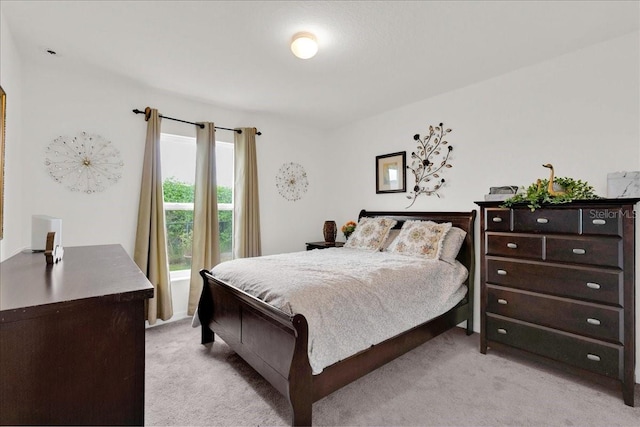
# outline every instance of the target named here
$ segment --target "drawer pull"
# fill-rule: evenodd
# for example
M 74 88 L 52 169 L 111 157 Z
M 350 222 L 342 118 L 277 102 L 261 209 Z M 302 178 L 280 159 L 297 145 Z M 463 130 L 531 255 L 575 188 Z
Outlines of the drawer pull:
M 595 225 L 604 225 L 606 224 L 606 220 L 602 219 L 593 219 L 592 222 Z
M 507 271 L 502 269 L 498 269 L 497 272 L 498 275 L 502 275 L 503 276 L 507 275 Z
M 592 325 L 600 325 L 601 323 L 601 321 L 597 319 L 593 318 L 588 318 L 586 319 L 587 323 L 588 323 Z
M 508 304 L 507 300 L 501 298 L 497 300 L 498 303 L 504 305 Z
M 516 243 L 507 243 L 506 245 L 508 248 L 515 249 L 518 247 Z
M 502 222 L 504 220 L 500 217 L 493 217 L 492 220 L 493 222 L 498 223 Z
M 544 224 L 546 224 L 550 221 L 546 218 L 538 218 L 536 219 L 537 223 Z
M 507 334 L 507 330 L 502 328 L 498 328 L 497 331 L 500 334 L 506 335 Z
M 572 251 L 574 254 L 583 255 L 586 253 L 586 250 L 581 248 L 574 248 Z
M 596 290 L 601 288 L 601 285 L 597 284 L 599 283 L 587 282 L 586 286 L 589 288 L 593 289 L 597 289 Z
M 587 354 L 587 359 L 593 361 L 599 362 L 602 359 L 598 356 L 593 354 Z

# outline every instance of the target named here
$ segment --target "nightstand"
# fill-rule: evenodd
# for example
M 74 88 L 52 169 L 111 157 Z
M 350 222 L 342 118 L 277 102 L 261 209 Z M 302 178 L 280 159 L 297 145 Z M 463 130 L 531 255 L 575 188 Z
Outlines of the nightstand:
M 322 241 L 318 242 L 307 242 L 306 244 L 306 248 L 307 250 L 318 249 L 323 249 L 335 247 L 343 247 L 345 243 L 346 242 L 327 242 Z

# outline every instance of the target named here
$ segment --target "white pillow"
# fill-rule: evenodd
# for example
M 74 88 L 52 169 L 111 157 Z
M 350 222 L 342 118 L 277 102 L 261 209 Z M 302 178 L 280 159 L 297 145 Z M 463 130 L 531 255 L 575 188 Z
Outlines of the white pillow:
M 432 221 L 406 220 L 403 225 L 398 236 L 394 241 L 389 249 L 390 252 L 430 259 L 439 259 L 442 249 L 444 238 L 453 225 L 450 223 L 436 223 Z
M 374 251 L 379 251 L 382 247 L 389 233 L 389 231 L 398 221 L 382 217 L 368 218 L 370 217 L 363 217 L 360 220 L 354 232 L 350 235 L 343 247 L 369 250 Z
M 452 263 L 454 262 L 461 248 L 466 236 L 467 232 L 457 227 L 452 227 L 447 233 L 444 238 L 442 250 L 440 254 L 440 259 L 447 262 Z
M 389 232 L 388 236 L 385 241 L 381 250 L 384 251 L 388 251 L 388 249 L 399 234 L 400 233 L 400 229 L 391 229 Z

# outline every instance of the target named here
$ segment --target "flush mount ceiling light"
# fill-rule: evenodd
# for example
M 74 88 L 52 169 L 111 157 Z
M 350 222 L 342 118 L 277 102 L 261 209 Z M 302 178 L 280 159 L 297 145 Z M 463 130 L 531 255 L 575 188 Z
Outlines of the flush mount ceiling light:
M 318 45 L 315 37 L 313 34 L 302 32 L 294 35 L 292 39 L 291 45 L 291 49 L 294 55 L 299 58 L 304 59 L 308 59 L 314 57 L 318 50 Z

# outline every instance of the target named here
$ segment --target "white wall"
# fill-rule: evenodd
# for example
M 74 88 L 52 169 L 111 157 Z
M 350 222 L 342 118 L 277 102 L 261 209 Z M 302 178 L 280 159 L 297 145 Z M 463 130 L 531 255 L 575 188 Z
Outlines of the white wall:
M 379 210 L 404 210 L 409 203 L 404 194 L 375 194 L 375 155 L 414 150 L 413 134 L 427 132 L 428 125 L 442 122 L 453 130 L 448 136 L 449 142 L 455 147 L 449 162 L 454 166 L 444 174 L 447 184 L 439 198 L 420 195 L 410 211 L 478 209 L 474 202 L 482 199 L 490 186 L 509 185 L 527 186 L 539 178 L 547 178 L 549 171 L 540 165 L 552 162 L 558 175 L 582 179 L 592 184 L 599 195 L 606 196 L 606 178 L 608 172 L 640 170 L 640 38 L 638 32 L 627 36 L 596 45 L 555 59 L 369 118 L 334 131 L 329 138 L 336 152 L 341 152 L 331 186 L 343 185 L 344 191 L 336 192 L 327 204 L 334 207 L 335 217 L 340 223 L 356 218 L 360 209 Z M 476 312 L 475 326 L 479 328 L 479 271 L 476 271 Z M 636 341 L 640 355 L 640 315 L 636 315 L 638 325 Z M 636 292 L 636 308 L 640 307 L 640 292 Z M 640 381 L 640 365 L 636 372 L 636 381 Z M 408 189 L 415 183 L 408 177 Z M 479 223 L 475 239 L 479 243 Z M 640 262 L 636 261 L 636 271 L 640 272 Z
M 21 61 L 12 36 L 6 24 L 4 15 L 0 14 L 0 84 L 7 95 L 5 141 L 4 224 L 3 238 L 0 242 L 0 261 L 7 259 L 21 250 L 23 246 L 22 238 L 23 222 L 24 217 L 22 203 L 24 189 L 22 175 L 22 70 Z
M 490 186 L 511 184 L 528 185 L 540 177 L 547 178 L 549 171 L 540 165 L 549 162 L 554 164 L 557 175 L 578 178 L 589 181 L 601 195 L 606 195 L 606 174 L 615 170 L 639 170 L 639 35 L 635 33 L 530 67 L 416 103 L 337 129 L 327 138 L 341 154 L 336 160 L 337 165 L 333 185 L 346 185 L 345 191 L 336 192 L 332 201 L 338 218 L 343 221 L 354 217 L 361 208 L 403 210 L 408 204 L 404 194 L 375 194 L 375 156 L 405 150 L 409 153 L 414 149 L 413 134 L 427 132 L 428 125 L 443 122 L 454 131 L 447 138 L 455 148 L 451 158 L 452 168 L 444 173 L 448 186 L 442 190 L 442 198 L 420 196 L 411 210 L 472 209 L 476 207 L 473 202 L 482 199 Z
M 24 63 L 24 103 L 28 116 L 24 131 L 24 150 L 31 154 L 24 157 L 23 166 L 27 171 L 24 186 L 33 197 L 25 197 L 23 210 L 22 245 L 28 246 L 30 239 L 30 214 L 45 214 L 63 218 L 63 246 L 120 243 L 131 254 L 133 250 L 142 160 L 146 127 L 143 116 L 134 114 L 131 109 L 152 106 L 168 116 L 194 121 L 213 121 L 223 127 L 256 126 L 264 135 L 257 137 L 261 200 L 261 218 L 263 234 L 263 250 L 265 254 L 304 249 L 304 241 L 321 238 L 322 222 L 325 218 L 324 205 L 320 201 L 326 198 L 326 190 L 322 185 L 323 163 L 315 159 L 324 156 L 323 140 L 318 132 L 296 126 L 265 114 L 231 111 L 146 88 L 127 80 L 66 62 L 64 58 L 44 57 L 40 60 Z M 72 193 L 49 177 L 44 166 L 45 147 L 60 135 L 74 135 L 81 131 L 98 134 L 111 141 L 121 152 L 125 164 L 121 181 L 102 192 L 93 194 Z M 311 181 L 307 195 L 299 202 L 289 202 L 278 195 L 275 186 L 275 174 L 282 163 L 291 161 L 299 163 L 306 168 Z M 195 136 L 195 127 L 163 119 L 163 132 Z M 232 132 L 220 130 L 218 139 L 232 141 Z M 10 219 L 7 227 L 17 227 Z

